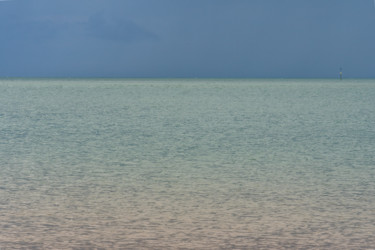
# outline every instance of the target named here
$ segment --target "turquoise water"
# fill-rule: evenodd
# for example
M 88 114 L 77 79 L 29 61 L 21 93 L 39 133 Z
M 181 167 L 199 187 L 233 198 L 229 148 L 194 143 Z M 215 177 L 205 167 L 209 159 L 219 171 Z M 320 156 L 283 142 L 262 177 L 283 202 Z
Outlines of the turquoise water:
M 375 245 L 375 80 L 333 80 L 173 79 L 1 79 L 0 84 L 0 249 L 81 249 L 104 248 L 143 249 L 304 249 L 308 248 L 331 249 L 370 249 Z

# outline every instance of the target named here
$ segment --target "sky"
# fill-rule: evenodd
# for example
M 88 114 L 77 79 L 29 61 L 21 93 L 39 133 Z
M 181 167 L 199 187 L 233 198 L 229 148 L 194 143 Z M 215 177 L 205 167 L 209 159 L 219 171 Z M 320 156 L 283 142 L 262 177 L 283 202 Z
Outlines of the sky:
M 340 66 L 345 77 L 356 78 L 375 78 L 375 0 L 9 0 L 0 2 L 0 77 L 155 77 L 272 78 L 338 78 Z

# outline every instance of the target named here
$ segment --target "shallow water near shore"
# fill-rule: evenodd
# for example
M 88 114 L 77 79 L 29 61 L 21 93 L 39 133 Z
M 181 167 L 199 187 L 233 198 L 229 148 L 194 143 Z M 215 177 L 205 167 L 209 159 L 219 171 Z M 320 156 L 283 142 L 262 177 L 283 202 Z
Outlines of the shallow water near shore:
M 375 80 L 234 79 L 0 79 L 0 249 L 91 249 L 95 248 L 152 249 L 304 249 L 309 248 L 332 249 L 371 249 L 375 244 Z

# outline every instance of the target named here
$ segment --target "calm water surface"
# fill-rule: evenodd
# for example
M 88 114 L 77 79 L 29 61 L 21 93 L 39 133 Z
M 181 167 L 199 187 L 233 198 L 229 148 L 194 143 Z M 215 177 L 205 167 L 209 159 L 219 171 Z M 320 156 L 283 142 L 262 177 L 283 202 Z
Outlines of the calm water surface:
M 82 249 L 105 248 L 142 249 L 315 249 L 375 249 L 375 80 L 280 80 L 150 79 L 146 80 L 116 79 L 111 80 L 95 79 L 0 79 L 0 249 Z

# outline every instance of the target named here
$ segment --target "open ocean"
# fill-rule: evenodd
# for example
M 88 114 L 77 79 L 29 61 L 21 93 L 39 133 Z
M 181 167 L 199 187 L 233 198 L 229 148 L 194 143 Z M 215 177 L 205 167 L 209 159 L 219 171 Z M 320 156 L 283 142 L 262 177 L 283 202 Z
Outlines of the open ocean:
M 0 249 L 263 249 L 375 249 L 375 80 L 249 79 L 0 79 Z

